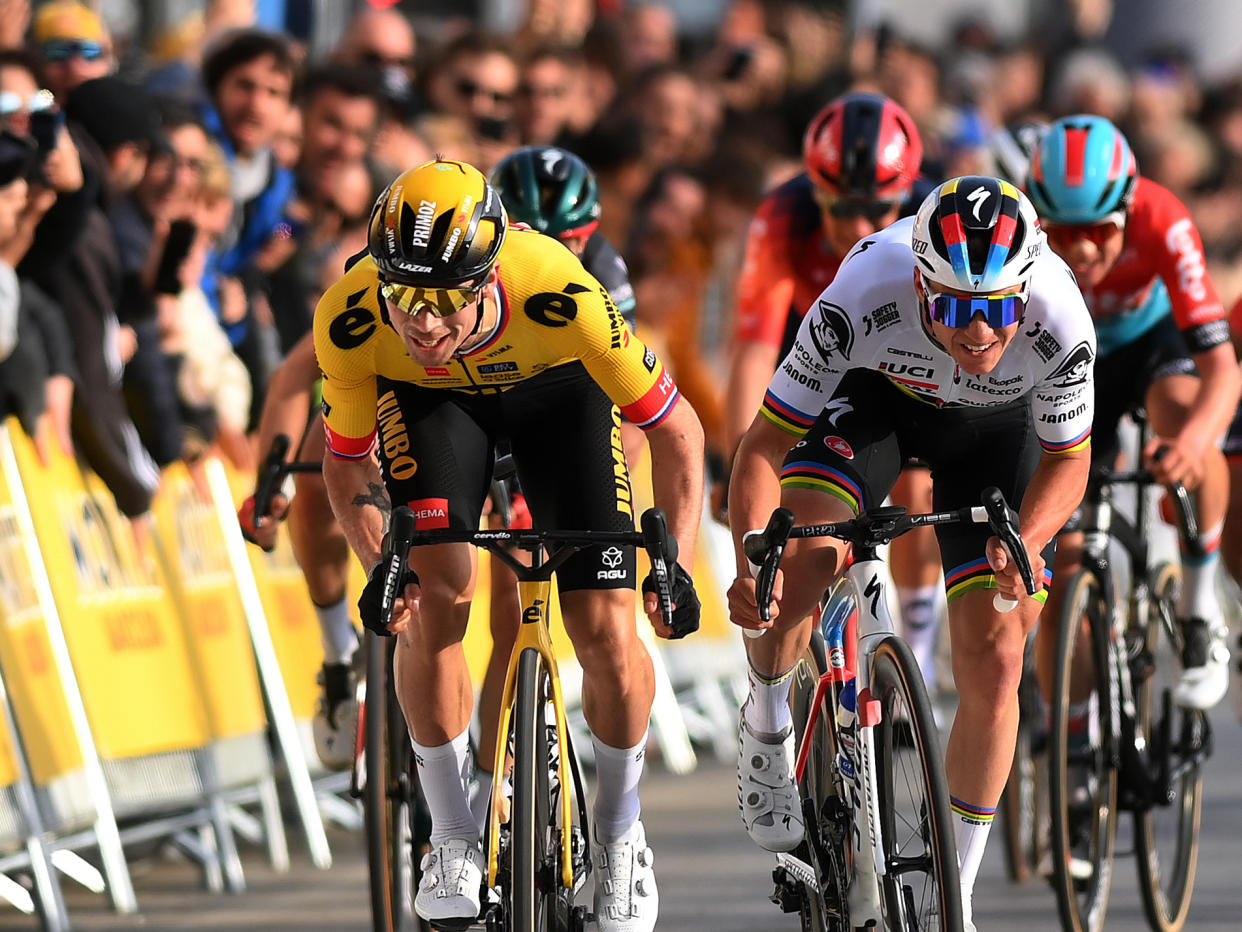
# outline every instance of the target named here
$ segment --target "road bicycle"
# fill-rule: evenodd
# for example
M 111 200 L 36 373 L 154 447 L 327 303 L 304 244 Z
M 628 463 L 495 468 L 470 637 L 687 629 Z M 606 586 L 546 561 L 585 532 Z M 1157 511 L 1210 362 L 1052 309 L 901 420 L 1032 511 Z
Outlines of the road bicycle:
M 418 785 L 408 732 L 391 678 L 395 640 L 366 632 L 364 639 L 366 668 L 356 732 L 356 746 L 350 784 L 351 795 L 362 802 L 368 869 L 368 889 L 373 932 L 430 932 L 431 926 L 414 913 L 413 896 L 421 875 L 421 857 L 430 847 L 431 819 Z M 269 516 L 271 500 L 289 473 L 321 471 L 321 462 L 286 460 L 290 445 L 288 436 L 276 435 L 257 475 L 254 512 L 257 523 Z
M 792 512 L 777 508 L 764 531 L 745 535 L 744 550 L 757 571 L 757 600 L 766 621 L 777 568 L 787 539 L 830 536 L 852 544 L 853 560 L 842 579 L 825 594 L 809 647 L 794 670 L 790 701 L 798 750 L 795 768 L 806 828 L 805 840 L 794 852 L 777 854 L 772 900 L 785 912 L 799 912 L 803 932 L 849 932 L 870 926 L 903 932 L 921 929 L 959 930 L 963 925 L 958 866 L 939 736 L 923 679 L 908 645 L 895 632 L 888 607 L 884 567 L 876 549 L 913 528 L 965 522 L 987 522 L 1015 556 L 1029 593 L 1036 591 L 1030 565 L 1018 534 L 1017 518 L 995 487 L 983 492 L 983 506 L 912 516 L 901 506 L 871 508 L 849 521 L 794 527 Z M 856 640 L 849 632 L 856 617 Z
M 389 604 L 411 547 L 463 542 L 492 552 L 517 574 L 522 621 L 508 665 L 503 696 L 493 772 L 487 832 L 487 865 L 480 918 L 488 932 L 583 932 L 594 917 L 574 900 L 591 872 L 586 790 L 568 728 L 557 663 L 548 628 L 552 573 L 576 552 L 591 545 L 643 546 L 650 560 L 663 616 L 672 619 L 671 580 L 678 549 L 660 509 L 650 509 L 641 515 L 641 531 L 441 530 L 414 532 L 414 517 L 407 507 L 394 508 L 384 606 Z M 532 554 L 529 567 L 512 554 L 513 547 Z M 697 623 L 674 631 L 673 637 L 685 636 L 697 627 Z
M 1180 573 L 1172 563 L 1150 561 L 1147 492 L 1156 482 L 1149 472 L 1098 469 L 1089 478 L 1080 528 L 1084 533 L 1083 563 L 1065 588 L 1066 598 L 1059 616 L 1049 741 L 1052 879 L 1064 928 L 1073 932 L 1094 932 L 1103 926 L 1109 893 L 1119 810 L 1132 812 L 1140 892 L 1149 924 L 1156 932 L 1177 932 L 1185 922 L 1195 876 L 1202 798 L 1202 764 L 1212 751 L 1211 729 L 1205 712 L 1175 707 L 1171 697 L 1181 669 L 1183 633 L 1174 613 Z M 1203 554 L 1189 494 L 1178 484 L 1170 490 L 1185 545 Z M 1137 505 L 1133 522 L 1120 513 L 1112 500 L 1118 486 L 1133 486 Z M 1115 565 L 1111 556 L 1120 550 L 1121 558 Z

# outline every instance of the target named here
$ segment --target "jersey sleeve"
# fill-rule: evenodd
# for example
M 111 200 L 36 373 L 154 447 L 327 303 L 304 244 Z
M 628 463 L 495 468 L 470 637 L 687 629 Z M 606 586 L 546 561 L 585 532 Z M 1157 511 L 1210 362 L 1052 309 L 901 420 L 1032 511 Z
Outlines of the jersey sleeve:
M 1160 276 L 1166 285 L 1177 325 L 1184 335 L 1191 353 L 1203 352 L 1229 340 L 1228 323 L 1225 310 L 1208 273 L 1201 237 L 1185 205 L 1172 193 L 1153 184 L 1149 186 L 1150 205 L 1162 242 L 1153 248 Z
M 839 290 L 829 286 L 803 318 L 795 342 L 775 373 L 766 392 L 759 413 L 774 425 L 796 437 L 804 435 L 837 388 L 846 369 L 851 367 L 855 329 L 845 309 L 831 300 Z
M 328 290 L 318 304 L 314 319 L 314 338 L 316 355 L 324 375 L 322 411 L 327 446 L 334 456 L 346 459 L 363 459 L 369 455 L 375 439 L 377 426 L 377 383 L 372 361 L 376 333 L 381 325 L 377 310 L 367 302 L 367 288 L 351 291 L 344 280 Z
M 1090 316 L 1076 287 L 1070 287 L 1070 277 L 1059 291 L 1058 327 L 1039 328 L 1031 347 L 1038 358 L 1050 360 L 1050 367 L 1034 387 L 1032 409 L 1035 430 L 1043 452 L 1057 454 L 1077 451 L 1089 448 L 1094 412 L 1094 365 L 1097 351 L 1095 335 Z
M 566 320 L 568 325 L 547 327 L 544 339 L 568 357 L 580 360 L 592 377 L 629 420 L 644 430 L 657 426 L 671 411 L 679 396 L 676 384 L 654 352 L 632 333 L 605 288 L 583 271 L 572 278 L 560 294 L 546 292 L 532 295 L 526 299 L 523 311 L 534 320 Z M 555 317 L 544 312 L 546 304 L 556 305 Z
M 789 222 L 778 198 L 769 197 L 763 201 L 749 227 L 742 268 L 737 286 L 737 306 L 735 330 L 735 340 L 740 343 L 759 342 L 779 348 L 784 336 L 795 290 L 795 282 L 786 241 L 788 236 Z

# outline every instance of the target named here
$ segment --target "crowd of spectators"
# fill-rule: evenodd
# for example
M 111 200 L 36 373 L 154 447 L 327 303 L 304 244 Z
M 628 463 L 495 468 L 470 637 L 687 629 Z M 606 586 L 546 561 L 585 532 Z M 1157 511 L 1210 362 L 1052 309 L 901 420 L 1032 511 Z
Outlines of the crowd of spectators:
M 990 141 L 998 127 L 1085 111 L 1107 115 L 1127 131 L 1142 171 L 1189 204 L 1205 240 L 1211 273 L 1228 305 L 1242 290 L 1242 75 L 1204 87 L 1184 53 L 1155 49 L 1139 67 L 1128 69 L 1090 37 L 1100 32 L 1097 3 L 1063 3 L 1059 30 L 1034 30 L 1025 42 L 1001 41 L 985 21 L 963 22 L 946 49 L 923 48 L 891 24 L 851 35 L 842 5 L 804 0 L 733 0 L 711 37 L 686 37 L 670 8 L 655 1 L 530 0 L 524 21 L 508 35 L 488 34 L 467 18 L 442 18 L 419 27 L 392 5 L 359 3 L 335 48 L 314 56 L 290 37 L 254 27 L 253 4 L 218 0 L 145 45 L 113 35 L 94 7 L 71 0 L 0 0 L 0 407 L 41 439 L 75 451 L 105 480 L 126 516 L 146 514 L 163 465 L 217 448 L 246 470 L 258 459 L 251 439 L 269 373 L 309 328 L 317 297 L 364 242 L 372 199 L 395 174 L 438 154 L 471 162 L 486 172 L 514 146 L 552 143 L 579 153 L 598 174 L 604 232 L 631 265 L 640 334 L 662 352 L 703 419 L 717 462 L 726 460 L 720 414 L 736 277 L 749 220 L 765 191 L 799 171 L 802 129 L 824 102 L 850 88 L 876 90 L 895 98 L 917 122 L 925 144 L 924 173 L 933 179 L 995 169 Z

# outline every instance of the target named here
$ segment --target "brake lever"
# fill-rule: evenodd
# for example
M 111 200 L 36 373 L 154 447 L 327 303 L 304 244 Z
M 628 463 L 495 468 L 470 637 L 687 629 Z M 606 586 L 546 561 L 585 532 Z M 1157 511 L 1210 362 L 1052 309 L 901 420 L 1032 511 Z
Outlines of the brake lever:
M 752 574 L 756 579 L 756 599 L 761 620 L 766 622 L 771 620 L 771 602 L 776 576 L 788 539 L 794 525 L 794 514 L 786 508 L 777 508 L 770 517 L 767 526 L 761 531 L 750 531 L 743 536 L 743 546 Z M 755 638 L 762 637 L 766 629 L 742 629 L 746 637 Z

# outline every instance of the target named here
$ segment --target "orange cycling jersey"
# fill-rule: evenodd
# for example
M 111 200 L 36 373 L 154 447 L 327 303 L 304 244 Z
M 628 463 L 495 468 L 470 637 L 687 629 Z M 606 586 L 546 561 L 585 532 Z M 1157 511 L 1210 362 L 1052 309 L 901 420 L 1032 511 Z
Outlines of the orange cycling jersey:
M 632 334 L 606 291 L 562 244 L 539 233 L 514 227 L 509 232 L 496 261 L 499 316 L 491 334 L 442 366 L 422 366 L 408 357 L 401 337 L 389 326 L 387 306 L 379 294 L 378 270 L 369 255 L 358 262 L 319 300 L 314 319 L 315 350 L 324 375 L 323 408 L 327 444 L 335 456 L 354 459 L 369 456 L 377 430 L 377 376 L 435 389 L 475 393 L 498 393 L 549 368 L 579 361 L 629 420 L 646 430 L 661 422 L 677 401 L 678 388 L 653 351 Z

